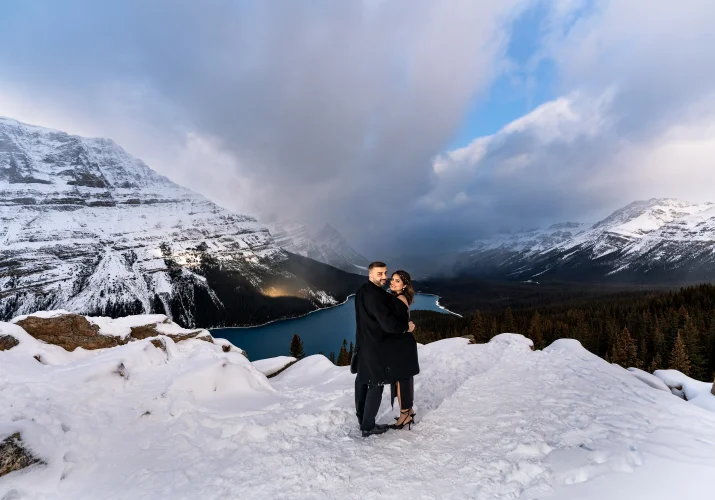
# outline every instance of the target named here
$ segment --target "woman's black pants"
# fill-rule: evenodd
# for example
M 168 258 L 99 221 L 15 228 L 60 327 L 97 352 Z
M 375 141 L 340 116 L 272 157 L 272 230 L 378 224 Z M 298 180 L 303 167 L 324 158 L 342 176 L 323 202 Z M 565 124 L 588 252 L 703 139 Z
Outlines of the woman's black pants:
M 391 402 L 394 408 L 394 400 L 397 396 L 397 384 L 399 384 L 399 390 L 401 406 L 400 410 L 406 410 L 412 408 L 414 404 L 414 378 L 411 377 L 407 379 L 401 380 L 396 383 L 391 384 Z

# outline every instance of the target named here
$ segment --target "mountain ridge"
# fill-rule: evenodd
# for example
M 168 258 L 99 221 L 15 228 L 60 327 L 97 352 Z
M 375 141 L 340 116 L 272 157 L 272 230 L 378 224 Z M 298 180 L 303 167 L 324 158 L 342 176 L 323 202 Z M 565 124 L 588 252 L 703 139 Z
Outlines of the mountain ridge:
M 606 218 L 590 226 L 569 223 L 575 231 L 571 234 L 539 229 L 478 241 L 461 253 L 455 265 L 456 272 L 519 280 L 550 279 L 577 281 L 614 281 L 638 283 L 681 283 L 715 279 L 715 204 L 687 202 L 671 198 L 654 198 L 634 202 L 613 212 Z
M 42 309 L 61 308 L 89 314 L 112 316 L 153 312 L 165 313 L 184 326 L 248 325 L 300 314 L 342 302 L 353 290 L 357 278 L 340 274 L 282 250 L 275 243 L 267 228 L 253 217 L 229 212 L 197 193 L 171 182 L 109 139 L 86 138 L 5 118 L 0 121 L 0 318 Z

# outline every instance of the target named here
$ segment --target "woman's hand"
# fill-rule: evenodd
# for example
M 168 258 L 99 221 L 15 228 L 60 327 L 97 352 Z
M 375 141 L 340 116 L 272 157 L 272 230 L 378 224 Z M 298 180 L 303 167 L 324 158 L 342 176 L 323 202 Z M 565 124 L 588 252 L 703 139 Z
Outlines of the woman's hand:
M 413 333 L 416 327 L 414 323 L 415 322 L 409 321 L 408 325 L 409 325 L 408 331 L 409 333 Z

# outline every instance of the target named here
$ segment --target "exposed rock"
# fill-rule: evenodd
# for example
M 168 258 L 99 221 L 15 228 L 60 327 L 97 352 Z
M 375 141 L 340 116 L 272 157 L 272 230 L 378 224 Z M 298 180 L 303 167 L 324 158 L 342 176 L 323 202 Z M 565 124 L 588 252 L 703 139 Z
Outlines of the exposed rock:
M 35 338 L 71 351 L 79 347 L 89 350 L 113 347 L 133 341 L 156 337 L 165 336 L 170 338 L 176 343 L 193 338 L 213 343 L 213 337 L 204 330 L 196 330 L 173 334 L 161 332 L 158 327 L 159 323 L 154 323 L 131 327 L 129 337 L 123 338 L 107 335 L 100 333 L 100 327 L 90 322 L 83 316 L 72 313 L 46 318 L 30 316 L 15 323 L 24 329 L 29 334 Z M 11 347 L 18 343 L 12 344 L 13 337 L 3 336 L 0 339 L 0 351 L 6 343 Z M 160 339 L 153 339 L 152 344 L 166 351 L 166 347 Z M 172 323 L 167 319 L 164 323 Z
M 35 456 L 23 447 L 21 436 L 18 432 L 4 439 L 0 444 L 0 477 L 15 471 L 23 469 L 34 464 L 46 464 Z
M 153 345 L 157 348 L 160 349 L 166 353 L 167 353 L 167 349 L 165 340 L 162 338 L 155 338 L 150 341 L 152 345 Z
M 123 378 L 128 379 L 128 374 L 125 366 L 123 362 L 120 362 L 115 371 L 119 376 Z
M 131 332 L 130 337 L 136 340 L 140 340 L 161 335 L 156 328 L 157 324 L 155 322 L 154 324 L 144 325 L 130 328 Z
M 204 333 L 203 334 L 197 335 L 195 338 L 199 340 L 201 340 L 214 344 L 214 340 L 212 336 L 210 334 Z
M 153 323 L 155 324 L 144 325 L 136 327 L 131 327 L 130 340 L 139 340 L 164 335 L 170 338 L 176 342 L 180 342 L 192 338 L 196 338 L 209 341 L 205 335 L 199 336 L 204 330 L 197 330 L 179 334 L 171 334 L 163 333 L 157 330 L 158 323 Z
M 461 337 L 469 340 L 469 344 L 476 344 L 476 341 L 474 336 L 472 335 L 466 335 Z
M 35 316 L 30 316 L 16 323 L 35 338 L 51 344 L 57 345 L 71 352 L 78 347 L 90 350 L 112 347 L 120 345 L 120 340 L 115 337 L 100 334 L 98 325 L 91 324 L 84 316 L 72 313 L 48 318 L 43 318 Z
M 275 372 L 271 373 L 267 375 L 267 378 L 273 378 L 275 377 L 296 363 L 297 363 L 298 360 L 294 360 L 287 364 L 286 365 Z
M 19 341 L 15 337 L 8 335 L 0 335 L 0 351 L 8 350 L 18 345 L 19 345 Z

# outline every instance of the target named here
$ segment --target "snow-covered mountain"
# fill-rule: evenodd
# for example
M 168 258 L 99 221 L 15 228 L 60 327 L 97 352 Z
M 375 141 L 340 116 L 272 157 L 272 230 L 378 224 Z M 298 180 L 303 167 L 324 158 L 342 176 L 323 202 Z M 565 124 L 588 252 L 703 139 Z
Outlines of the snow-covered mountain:
M 588 224 L 569 222 L 551 225 L 548 229 L 535 229 L 512 233 L 500 234 L 492 238 L 477 240 L 461 255 L 457 265 L 472 271 L 480 270 L 484 272 L 506 268 L 535 256 L 573 238 L 589 228 Z
M 341 301 L 354 289 L 352 279 L 334 275 L 338 271 L 308 260 L 288 255 L 275 244 L 267 228 L 249 216 L 235 214 L 158 174 L 109 139 L 89 139 L 0 117 L 0 319 L 41 309 L 60 308 L 91 314 L 114 315 L 153 312 L 166 313 L 185 326 L 214 326 L 224 324 L 254 324 L 285 316 L 299 314 Z
M 284 359 L 252 363 L 228 342 L 211 343 L 209 335 L 178 341 L 161 334 L 177 326 L 159 321 L 155 338 L 142 338 L 106 349 L 69 351 L 35 339 L 20 322 L 0 323 L 0 338 L 12 338 L 14 346 L 0 352 L 0 443 L 19 449 L 33 464 L 0 476 L 0 498 L 45 499 L 153 499 L 157 498 L 328 499 L 426 498 L 491 500 L 520 499 L 641 500 L 710 499 L 715 488 L 715 413 L 715 396 L 708 394 L 709 383 L 692 398 L 691 381 L 677 372 L 665 371 L 672 384 L 645 373 L 633 373 L 589 353 L 575 340 L 560 339 L 541 351 L 531 351 L 531 341 L 518 334 L 499 334 L 488 343 L 471 345 L 465 338 L 450 338 L 419 347 L 421 373 L 415 379 L 416 426 L 362 439 L 356 419 L 353 392 L 355 376 L 320 355 L 306 357 L 269 380 L 263 373 L 269 365 L 285 366 Z M 132 326 L 145 324 L 147 320 L 91 318 L 101 326 L 98 335 L 130 336 Z M 397 413 L 385 391 L 377 421 L 389 424 Z M 674 396 L 668 386 L 676 384 L 687 393 L 689 402 Z
M 338 230 L 328 224 L 315 232 L 309 231 L 304 225 L 292 220 L 286 221 L 275 221 L 268 224 L 268 228 L 275 241 L 276 245 L 292 253 L 304 256 L 335 267 L 351 273 L 364 273 L 369 263 L 367 259 L 358 253 L 345 239 Z
M 652 199 L 645 201 L 637 201 L 616 211 L 593 226 L 570 224 L 572 231 L 556 232 L 551 229 L 526 232 L 478 242 L 461 254 L 458 266 L 459 271 L 526 280 L 553 278 L 576 280 L 605 280 L 672 283 L 715 280 L 715 203 L 694 203 L 673 199 Z

